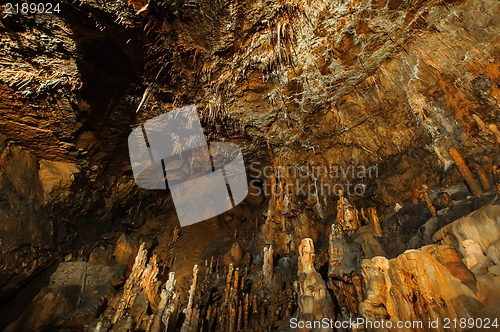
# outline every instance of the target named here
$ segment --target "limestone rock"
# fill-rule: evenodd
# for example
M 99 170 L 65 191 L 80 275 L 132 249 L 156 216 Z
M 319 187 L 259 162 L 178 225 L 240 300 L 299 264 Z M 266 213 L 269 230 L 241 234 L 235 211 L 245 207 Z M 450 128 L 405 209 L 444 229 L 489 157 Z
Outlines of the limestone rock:
M 72 163 L 52 161 L 51 160 L 39 160 L 39 176 L 43 189 L 44 201 L 54 200 L 58 201 L 66 199 L 70 193 L 70 187 L 80 171 L 76 164 Z
M 477 243 L 472 240 L 466 240 L 462 242 L 461 253 L 465 257 L 463 260 L 465 264 L 469 269 L 478 264 L 479 263 L 486 263 L 487 259 L 482 249 Z
M 90 264 L 97 264 L 108 265 L 112 263 L 112 254 L 107 250 L 101 247 L 96 247 L 90 254 L 88 262 Z
M 136 250 L 133 244 L 131 239 L 127 235 L 123 234 L 117 240 L 113 255 L 115 259 L 118 263 L 127 264 L 132 263 L 135 256 Z
M 424 322 L 437 317 L 441 319 L 471 317 L 483 306 L 477 296 L 477 290 L 475 278 L 461 262 L 457 252 L 451 246 L 435 245 L 424 246 L 421 250 L 409 250 L 396 258 L 389 260 L 382 257 L 376 257 L 370 260 L 364 260 L 362 264 L 362 270 L 366 293 L 366 298 L 360 305 L 360 314 L 367 319 L 373 320 L 390 319 L 394 324 L 398 321 L 422 319 Z M 437 331 L 445 331 L 442 325 Z M 419 329 L 407 329 L 416 332 Z
M 500 265 L 500 239 L 498 239 L 490 244 L 489 246 L 486 250 L 487 257 L 493 261 L 496 265 Z
M 17 322 L 10 325 L 5 331 L 9 332 L 26 331 L 40 332 L 54 329 L 57 322 L 60 318 L 66 315 L 74 310 L 79 299 L 79 294 L 80 290 L 78 286 L 68 286 L 54 289 L 46 287 L 41 289 L 26 311 Z
M 223 257 L 223 261 L 228 267 L 231 263 L 235 265 L 239 264 L 243 256 L 243 253 L 241 247 L 238 243 L 234 243 L 231 247 L 231 248 Z
M 451 245 L 457 248 L 461 248 L 462 244 L 465 240 L 473 240 L 478 244 L 483 252 L 486 252 L 489 246 L 500 238 L 500 206 L 496 205 L 489 205 L 474 212 L 464 217 L 459 219 L 437 231 L 433 237 L 433 241 Z
M 326 284 L 314 267 L 314 258 L 315 254 L 313 241 L 309 238 L 303 239 L 299 248 L 299 255 L 298 271 L 300 287 L 298 297 L 299 310 L 298 315 L 298 320 L 319 320 L 326 318 L 329 320 L 335 318 L 335 314 L 333 302 L 327 289 Z M 322 328 L 317 331 L 330 331 L 333 329 L 327 328 Z
M 500 265 L 493 265 L 488 268 L 488 273 L 490 273 L 496 276 L 500 276 Z

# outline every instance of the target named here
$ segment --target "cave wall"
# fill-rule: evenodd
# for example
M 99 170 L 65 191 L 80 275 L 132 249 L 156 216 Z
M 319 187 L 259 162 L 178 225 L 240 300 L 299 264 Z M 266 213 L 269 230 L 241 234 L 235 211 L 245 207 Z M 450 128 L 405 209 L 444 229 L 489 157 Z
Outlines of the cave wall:
M 352 198 L 357 205 L 376 208 L 382 216 L 391 212 L 395 204 L 410 199 L 414 188 L 453 185 L 463 180 L 447 152 L 455 145 L 469 163 L 482 163 L 482 158 L 497 155 L 500 138 L 496 125 L 499 121 L 500 65 L 498 1 L 489 0 L 443 1 L 231 1 L 192 0 L 141 2 L 62 1 L 60 15 L 11 15 L 2 19 L 0 86 L 0 159 L 1 249 L 0 297 L 10 293 L 43 267 L 71 252 L 78 258 L 89 254 L 82 245 L 99 237 L 101 233 L 140 227 L 147 220 L 173 210 L 168 194 L 136 188 L 130 169 L 126 139 L 131 129 L 150 118 L 180 106 L 196 102 L 208 140 L 228 140 L 241 145 L 247 166 L 255 161 L 261 167 L 324 165 L 378 167 L 377 176 L 362 180 L 350 175 L 330 181 L 364 183 L 365 195 Z M 319 242 L 315 249 L 324 253 L 328 246 L 327 232 L 336 212 L 337 195 L 317 195 L 313 198 L 300 195 L 287 207 L 283 197 L 268 200 L 246 205 L 258 218 L 254 243 L 244 247 L 250 250 L 274 243 L 277 254 L 297 251 L 304 236 Z M 231 223 L 222 218 L 203 225 L 216 232 Z M 298 180 L 289 176 L 281 185 L 289 188 Z M 316 263 L 320 267 L 329 259 L 320 254 Z M 248 212 L 240 218 L 249 222 Z M 282 213 L 290 206 L 291 214 Z M 263 208 L 268 214 L 258 215 Z

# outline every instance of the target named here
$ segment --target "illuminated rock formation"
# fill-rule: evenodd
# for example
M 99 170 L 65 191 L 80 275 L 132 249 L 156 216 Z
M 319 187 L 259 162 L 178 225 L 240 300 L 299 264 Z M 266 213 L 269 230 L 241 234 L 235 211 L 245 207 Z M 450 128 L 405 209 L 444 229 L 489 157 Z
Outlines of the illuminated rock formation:
M 298 304 L 299 306 L 298 319 L 306 321 L 315 320 L 321 320 L 324 318 L 331 319 L 335 319 L 335 314 L 333 302 L 327 289 L 326 284 L 314 267 L 314 259 L 315 255 L 314 248 L 314 244 L 310 238 L 303 239 L 299 248 L 299 255 L 298 269 L 299 283 Z M 331 331 L 331 329 L 320 329 L 320 331 Z
M 11 331 L 77 330 L 106 331 L 152 330 L 261 331 L 289 329 L 291 318 L 314 319 L 325 316 L 340 322 L 359 317 L 388 320 L 481 317 L 498 310 L 500 265 L 498 201 L 484 208 L 500 190 L 499 128 L 500 72 L 498 0 L 417 1 L 291 0 L 62 1 L 60 14 L 8 14 L 3 4 L 0 26 L 0 299 L 0 330 L 8 326 Z M 189 104 L 196 104 L 207 140 L 232 142 L 241 147 L 253 194 L 232 210 L 193 226 L 180 228 L 170 192 L 140 189 L 135 183 L 126 142 L 131 130 L 159 115 Z M 37 294 L 40 284 L 46 285 L 32 301 L 22 294 Z M 193 155 L 190 171 L 196 171 L 197 155 Z M 59 266 L 47 286 L 51 267 Z M 61 284 L 67 270 L 70 284 Z

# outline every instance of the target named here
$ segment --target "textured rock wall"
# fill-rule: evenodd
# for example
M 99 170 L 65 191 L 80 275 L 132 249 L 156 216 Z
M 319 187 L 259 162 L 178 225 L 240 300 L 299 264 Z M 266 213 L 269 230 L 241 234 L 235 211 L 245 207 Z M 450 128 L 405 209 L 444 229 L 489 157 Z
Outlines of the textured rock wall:
M 493 169 L 498 148 L 500 63 L 498 2 L 493 0 L 429 1 L 293 1 L 208 1 L 119 1 L 63 1 L 61 16 L 6 16 L 0 23 L 2 34 L 0 68 L 0 297 L 15 289 L 55 257 L 72 252 L 72 259 L 87 259 L 92 245 L 83 246 L 92 231 L 100 234 L 118 229 L 133 233 L 136 238 L 156 248 L 162 269 L 174 268 L 180 280 L 191 273 L 191 264 L 210 257 L 207 252 L 224 258 L 219 270 L 211 267 L 204 284 L 220 284 L 219 273 L 233 283 L 196 303 L 211 303 L 211 314 L 200 312 L 209 325 L 233 329 L 248 318 L 247 326 L 270 326 L 291 317 L 297 308 L 297 291 L 292 288 L 302 238 L 311 238 L 316 244 L 315 265 L 335 293 L 342 319 L 357 315 L 358 303 L 364 303 L 360 313 L 369 317 L 424 317 L 427 311 L 439 316 L 465 314 L 456 308 L 446 308 L 417 293 L 427 289 L 447 301 L 465 301 L 469 308 L 491 307 L 478 292 L 471 294 L 470 271 L 460 261 L 464 258 L 480 279 L 497 263 L 497 239 L 484 244 L 478 235 L 452 240 L 453 236 L 443 235 L 444 242 L 466 256 L 461 257 L 448 247 L 432 246 L 402 254 L 410 237 L 429 217 L 421 213 L 422 223 L 383 223 L 382 237 L 374 237 L 367 217 L 354 226 L 342 225 L 350 234 L 334 233 L 329 245 L 327 235 L 335 218 L 337 195 L 329 194 L 297 195 L 291 191 L 296 182 L 317 183 L 314 174 L 271 179 L 271 185 L 284 191 L 268 200 L 250 198 L 239 208 L 185 232 L 180 246 L 173 246 L 163 234 L 170 234 L 176 221 L 169 197 L 164 193 L 143 191 L 134 186 L 125 141 L 132 127 L 176 107 L 197 102 L 208 138 L 216 140 L 229 140 L 242 146 L 246 163 L 258 162 L 275 170 L 279 167 L 313 165 L 378 166 L 377 176 L 362 179 L 349 174 L 332 182 L 363 184 L 366 194 L 353 198 L 351 207 L 376 208 L 382 219 L 395 204 L 410 198 L 414 189 L 454 184 L 463 180 L 448 152 L 454 145 L 470 167 L 473 163 Z M 411 278 L 417 268 L 427 273 L 430 265 L 436 268 L 442 281 L 454 286 L 450 293 L 443 293 L 427 280 Z M 244 269 L 247 282 L 267 288 L 238 290 Z M 230 240 L 217 240 L 216 232 L 234 234 Z M 238 265 L 240 276 L 228 272 L 231 263 Z M 229 251 L 238 239 L 242 253 Z M 412 266 L 415 257 L 430 264 Z M 361 274 L 364 278 L 366 299 L 362 299 Z M 430 208 L 424 202 L 407 210 Z M 389 284 L 397 285 L 395 293 L 387 294 Z M 363 255 L 373 261 L 358 266 Z M 385 253 L 396 259 L 372 258 Z M 394 225 L 400 237 L 390 237 Z M 126 263 L 136 248 L 130 245 Z M 225 305 L 216 296 L 227 296 Z M 432 234 L 425 234 L 425 241 L 430 242 Z
M 446 319 L 481 318 L 489 317 L 493 321 L 496 317 L 500 303 L 495 295 L 500 291 L 497 265 L 498 241 L 498 219 L 500 210 L 498 205 L 489 205 L 440 229 L 434 236 L 434 240 L 442 244 L 427 245 L 417 250 L 409 250 L 391 260 L 380 256 L 362 262 L 361 267 L 363 278 L 365 299 L 359 305 L 359 313 L 365 318 L 372 321 L 384 319 L 390 319 L 396 327 L 397 321 L 421 321 L 426 325 L 422 330 L 442 331 L 446 330 L 443 323 Z M 432 330 L 427 323 L 439 319 L 440 324 Z M 418 327 L 412 327 L 412 331 L 418 331 Z

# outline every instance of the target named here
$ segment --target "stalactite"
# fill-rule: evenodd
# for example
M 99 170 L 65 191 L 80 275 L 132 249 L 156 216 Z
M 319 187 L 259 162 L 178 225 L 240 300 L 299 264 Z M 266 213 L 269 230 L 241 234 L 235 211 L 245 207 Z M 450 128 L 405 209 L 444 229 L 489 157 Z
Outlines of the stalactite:
M 450 155 L 456 164 L 458 169 L 462 176 L 469 186 L 470 189 L 473 194 L 478 197 L 482 196 L 483 193 L 479 185 L 473 176 L 470 170 L 463 159 L 461 155 L 456 148 L 451 148 L 449 151 Z
M 489 128 L 494 135 L 495 135 L 497 143 L 500 144 L 500 132 L 498 128 L 495 124 L 491 124 L 490 123 Z
M 476 164 L 472 164 L 471 167 L 474 172 L 476 175 L 480 183 L 483 190 L 488 190 L 491 186 L 490 182 L 487 175 L 484 170 L 480 165 Z
M 374 234 L 379 237 L 382 236 L 382 229 L 379 218 L 378 217 L 377 211 L 375 207 L 369 207 L 368 210 L 370 221 L 373 226 Z
M 358 216 L 358 211 L 350 201 L 346 198 L 340 189 L 338 193 L 339 197 L 337 204 L 337 211 L 336 222 L 341 224 L 345 232 L 352 233 L 357 229 L 361 227 L 361 223 Z
M 476 114 L 472 114 L 472 117 L 475 121 L 479 128 L 481 132 L 487 133 L 488 131 L 487 127 L 483 120 Z

